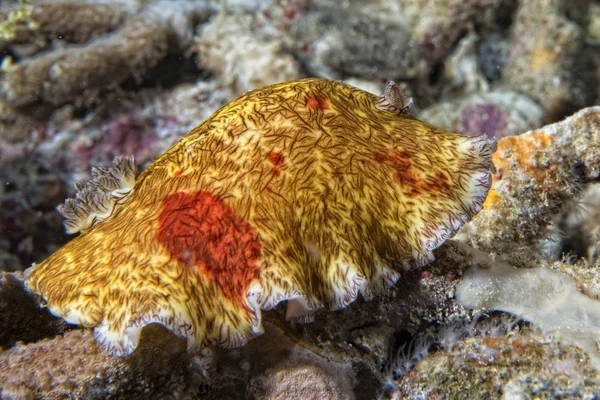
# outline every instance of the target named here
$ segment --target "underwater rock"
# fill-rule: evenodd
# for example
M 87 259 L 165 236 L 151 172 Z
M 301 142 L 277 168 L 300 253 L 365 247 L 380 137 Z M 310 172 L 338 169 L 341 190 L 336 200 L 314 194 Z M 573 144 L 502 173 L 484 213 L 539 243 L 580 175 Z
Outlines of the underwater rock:
M 472 250 L 474 265 L 466 271 L 463 281 L 456 288 L 456 300 L 464 307 L 471 309 L 496 310 L 508 312 L 531 323 L 545 333 L 564 343 L 576 346 L 586 351 L 592 366 L 600 372 L 600 353 L 596 344 L 600 339 L 600 301 L 580 292 L 577 287 L 574 279 L 566 274 L 547 267 L 516 268 L 499 257 L 492 258 L 483 253 Z M 594 269 L 599 270 L 597 265 Z
M 242 349 L 191 354 L 185 351 L 185 341 L 176 338 L 159 326 L 152 326 L 143 332 L 144 342 L 128 359 L 112 357 L 96 342 L 91 331 L 73 330 L 54 338 L 28 344 L 19 344 L 4 352 L 0 351 L 0 394 L 3 399 L 20 398 L 52 398 L 66 396 L 90 399 L 103 399 L 107 397 L 134 399 L 157 398 L 200 398 L 204 399 L 243 398 L 313 398 L 292 396 L 323 395 L 330 394 L 337 398 L 353 399 L 355 381 L 351 363 L 292 336 L 276 326 L 267 323 L 265 335 Z
M 3 399 L 18 398 L 60 398 L 66 395 L 89 399 L 102 399 L 108 396 L 115 396 L 119 398 L 146 398 L 150 396 L 163 397 L 167 395 L 179 397 L 185 394 L 191 378 L 191 370 L 186 370 L 188 360 L 184 355 L 185 344 L 179 343 L 164 332 L 148 332 L 145 348 L 136 357 L 125 362 L 109 355 L 97 344 L 91 331 L 73 330 L 62 335 L 27 345 L 20 344 L 0 354 L 0 394 Z M 158 348 L 162 349 L 160 357 L 155 356 Z
M 556 258 L 560 258 L 563 253 L 571 257 L 581 257 L 585 258 L 590 266 L 600 263 L 600 185 L 593 185 L 585 190 L 581 197 L 573 200 L 564 212 L 558 217 L 557 228 L 564 233 L 560 235 L 560 239 L 556 241 Z M 593 292 L 600 293 L 600 274 L 596 275 L 596 271 L 590 271 L 589 275 L 584 281 L 592 283 L 595 288 Z
M 121 154 L 131 154 L 137 162 L 144 165 L 154 159 L 159 151 L 156 150 L 159 139 L 154 127 L 155 119 L 136 113 L 134 114 L 125 114 L 99 127 L 97 136 L 82 135 L 71 143 L 72 158 L 77 158 L 76 162 L 81 164 L 88 163 L 92 160 L 99 162 L 117 157 Z M 101 160 L 96 159 L 98 154 L 104 155 Z
M 455 98 L 478 92 L 487 92 L 489 89 L 489 85 L 482 72 L 480 66 L 480 59 L 477 55 L 476 50 L 476 46 L 479 39 L 478 35 L 473 32 L 472 31 L 458 42 L 455 50 L 449 56 L 444 64 L 442 76 L 443 81 L 438 83 L 443 89 L 443 94 L 445 98 Z
M 468 135 L 476 136 L 482 134 L 499 140 L 507 136 L 512 136 L 539 127 L 542 123 L 543 110 L 528 97 L 512 91 L 500 90 L 495 90 L 490 92 L 475 93 L 446 102 L 436 104 L 421 111 L 419 117 L 431 124 Z
M 426 76 L 429 69 L 423 58 L 419 47 L 410 37 L 410 31 L 407 26 L 401 23 L 373 17 L 358 13 L 348 13 L 338 8 L 322 7 L 313 12 L 308 12 L 292 25 L 289 35 L 294 47 L 304 60 L 308 71 L 331 78 L 338 78 L 352 76 L 370 80 L 409 79 Z
M 67 239 L 61 224 L 61 219 L 54 208 L 67 193 L 67 188 L 58 175 L 52 168 L 25 154 L 21 156 L 0 162 L 0 222 L 0 250 L 4 251 L 6 256 L 0 262 L 0 271 L 22 270 L 34 262 L 44 258 Z M 2 261 L 10 261 L 10 265 L 5 265 Z
M 527 254 L 521 250 L 526 246 L 539 246 L 541 242 L 551 237 L 550 225 L 552 220 L 570 200 L 576 198 L 586 185 L 600 180 L 600 107 L 591 107 L 582 110 L 560 122 L 516 136 L 506 137 L 498 142 L 498 149 L 493 158 L 497 171 L 483 209 L 473 220 L 462 228 L 457 237 L 470 243 L 478 249 L 508 257 L 523 257 Z
M 254 398 L 266 400 L 275 399 L 284 400 L 288 399 L 299 400 L 310 400 L 333 399 L 350 400 L 355 398 L 352 392 L 351 388 L 340 387 L 338 383 L 328 373 L 317 366 L 293 366 L 286 368 L 280 368 L 276 370 L 269 370 L 265 372 L 264 376 L 257 377 L 254 382 Z
M 85 43 L 93 38 L 115 30 L 121 25 L 127 15 L 127 9 L 117 2 L 110 4 L 95 4 L 86 2 L 70 1 L 54 1 L 46 3 L 40 3 L 27 7 L 29 12 L 27 16 L 30 20 L 27 24 L 23 23 L 20 29 L 15 29 L 11 38 L 3 38 L 6 42 L 14 45 L 23 44 L 33 44 L 37 51 L 47 48 L 53 40 L 59 40 L 68 43 Z M 4 20 L 13 9 L 0 9 L 0 21 Z
M 169 30 L 165 26 L 152 18 L 134 17 L 128 19 L 117 34 L 95 41 L 84 47 L 63 49 L 46 54 L 6 67 L 0 85 L 3 100 L 15 106 L 23 106 L 38 102 L 48 103 L 55 106 L 70 102 L 85 103 L 105 89 L 114 88 L 127 79 L 133 77 L 142 78 L 143 74 L 158 63 L 167 54 Z M 96 66 L 91 70 L 90 65 Z
M 33 15 L 42 14 L 47 7 L 61 20 L 70 20 L 71 24 L 56 26 L 45 20 L 41 22 L 39 34 L 49 37 L 65 35 L 64 40 L 82 44 L 75 46 L 58 46 L 50 51 L 19 60 L 15 63 L 5 63 L 2 68 L 3 75 L 0 84 L 2 100 L 16 107 L 44 104 L 54 106 L 71 103 L 81 106 L 93 104 L 99 95 L 116 90 L 131 81 L 140 84 L 149 72 L 170 53 L 184 53 L 188 50 L 180 46 L 190 45 L 191 32 L 194 28 L 193 20 L 206 19 L 214 9 L 199 1 L 194 8 L 189 1 L 180 3 L 181 7 L 170 7 L 168 12 L 160 12 L 160 2 L 149 5 L 136 12 L 126 13 L 120 4 L 93 4 L 75 2 L 66 6 L 62 3 L 39 4 L 40 10 L 36 11 L 37 5 L 33 7 Z M 81 15 L 95 15 L 81 23 Z
M 598 43 L 600 43 L 600 4 L 596 3 L 591 3 L 589 6 L 589 12 L 588 16 L 589 18 L 586 33 L 590 37 Z
M 398 7 L 403 20 L 410 24 L 412 40 L 423 46 L 423 53 L 429 63 L 436 64 L 444 60 L 452 50 L 455 44 L 468 30 L 469 25 L 476 26 L 487 26 L 492 25 L 497 13 L 506 2 L 501 0 L 464 0 L 401 0 Z
M 489 82 L 494 82 L 500 80 L 510 52 L 509 45 L 507 39 L 499 32 L 494 32 L 483 34 L 477 47 L 477 53 L 482 73 Z
M 0 141 L 4 142 L 4 141 L 12 143 L 22 141 L 30 137 L 31 132 L 40 127 L 43 126 L 43 123 L 30 115 L 26 112 L 22 111 L 6 102 L 0 101 Z
M 387 326 L 374 326 L 372 327 L 360 328 L 352 331 L 350 339 L 354 345 L 363 350 L 367 353 L 372 355 L 375 365 L 382 367 L 387 361 L 394 342 L 394 329 Z

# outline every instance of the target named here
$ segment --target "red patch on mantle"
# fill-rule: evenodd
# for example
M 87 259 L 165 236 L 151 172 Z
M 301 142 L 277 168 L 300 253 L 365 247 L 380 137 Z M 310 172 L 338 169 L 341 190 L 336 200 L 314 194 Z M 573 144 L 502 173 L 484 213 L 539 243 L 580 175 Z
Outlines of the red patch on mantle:
M 394 175 L 394 179 L 400 184 L 407 187 L 407 194 L 412 197 L 416 197 L 424 192 L 433 193 L 447 192 L 449 190 L 448 179 L 444 172 L 440 172 L 436 178 L 427 182 L 412 170 L 412 154 L 405 150 L 390 149 L 387 154 L 379 152 L 374 153 L 373 157 L 376 162 L 390 166 L 395 170 Z
M 181 192 L 164 198 L 159 221 L 158 241 L 167 249 L 174 258 L 188 266 L 197 268 L 199 272 L 220 287 L 225 297 L 243 306 L 250 283 L 258 277 L 258 260 L 261 254 L 261 245 L 255 230 L 247 221 L 236 215 L 233 209 L 208 192 L 188 193 Z
M 281 171 L 278 167 L 284 164 L 284 156 L 277 152 L 271 152 L 268 157 L 269 160 L 273 166 L 271 170 L 272 174 L 276 177 L 278 177 L 281 175 Z
M 268 157 L 269 160 L 273 165 L 277 167 L 283 164 L 284 162 L 284 156 L 277 152 L 271 152 Z
M 329 104 L 327 100 L 323 97 L 319 96 L 312 96 L 307 98 L 307 105 L 311 108 L 315 110 L 320 110 L 327 109 L 329 108 Z

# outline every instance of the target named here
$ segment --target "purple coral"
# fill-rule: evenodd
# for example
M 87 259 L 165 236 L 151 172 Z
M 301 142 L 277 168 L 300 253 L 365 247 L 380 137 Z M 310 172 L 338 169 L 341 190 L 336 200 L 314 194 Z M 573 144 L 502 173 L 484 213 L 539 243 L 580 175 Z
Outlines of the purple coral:
M 467 135 L 474 136 L 484 134 L 491 138 L 497 138 L 505 136 L 507 125 L 507 115 L 495 105 L 490 103 L 483 104 L 475 104 L 467 106 L 461 111 L 460 124 L 460 131 Z

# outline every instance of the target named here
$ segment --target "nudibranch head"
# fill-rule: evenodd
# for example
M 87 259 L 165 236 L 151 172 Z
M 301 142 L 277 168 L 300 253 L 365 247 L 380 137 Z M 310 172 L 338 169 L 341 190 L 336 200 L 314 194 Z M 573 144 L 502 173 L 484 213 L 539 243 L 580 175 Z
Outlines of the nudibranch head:
M 94 328 L 97 339 L 114 355 L 127 355 L 136 347 L 141 327 L 158 322 L 188 341 L 190 348 L 211 345 L 239 346 L 261 332 L 261 312 L 288 300 L 288 317 L 306 319 L 318 308 L 339 309 L 352 302 L 360 291 L 367 297 L 397 281 L 400 269 L 421 266 L 433 260 L 432 252 L 481 209 L 490 185 L 491 157 L 496 143 L 484 137 L 468 137 L 440 130 L 410 116 L 407 111 L 410 102 L 392 82 L 380 98 L 343 83 L 321 79 L 308 79 L 275 85 L 248 92 L 220 109 L 161 156 L 133 182 L 133 159 L 118 158 L 113 168 L 95 170 L 92 182 L 76 186 L 81 192 L 61 208 L 69 231 L 81 230 L 81 234 L 33 269 L 26 280 L 27 288 L 43 297 L 51 312 L 70 322 Z

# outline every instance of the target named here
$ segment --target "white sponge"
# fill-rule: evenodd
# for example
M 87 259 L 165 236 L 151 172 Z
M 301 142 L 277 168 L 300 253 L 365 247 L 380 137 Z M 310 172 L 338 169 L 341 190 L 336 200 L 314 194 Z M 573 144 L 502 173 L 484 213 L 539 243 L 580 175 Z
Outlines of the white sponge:
M 515 268 L 500 260 L 493 260 L 487 255 L 476 250 L 470 250 L 477 264 L 467 271 L 462 282 L 457 286 L 456 297 L 461 305 L 467 308 L 481 308 L 505 311 L 526 320 L 562 341 L 579 347 L 587 352 L 594 367 L 600 371 L 600 355 L 597 349 L 597 343 L 600 343 L 600 301 L 588 297 L 578 291 L 574 280 L 565 274 L 546 268 Z

